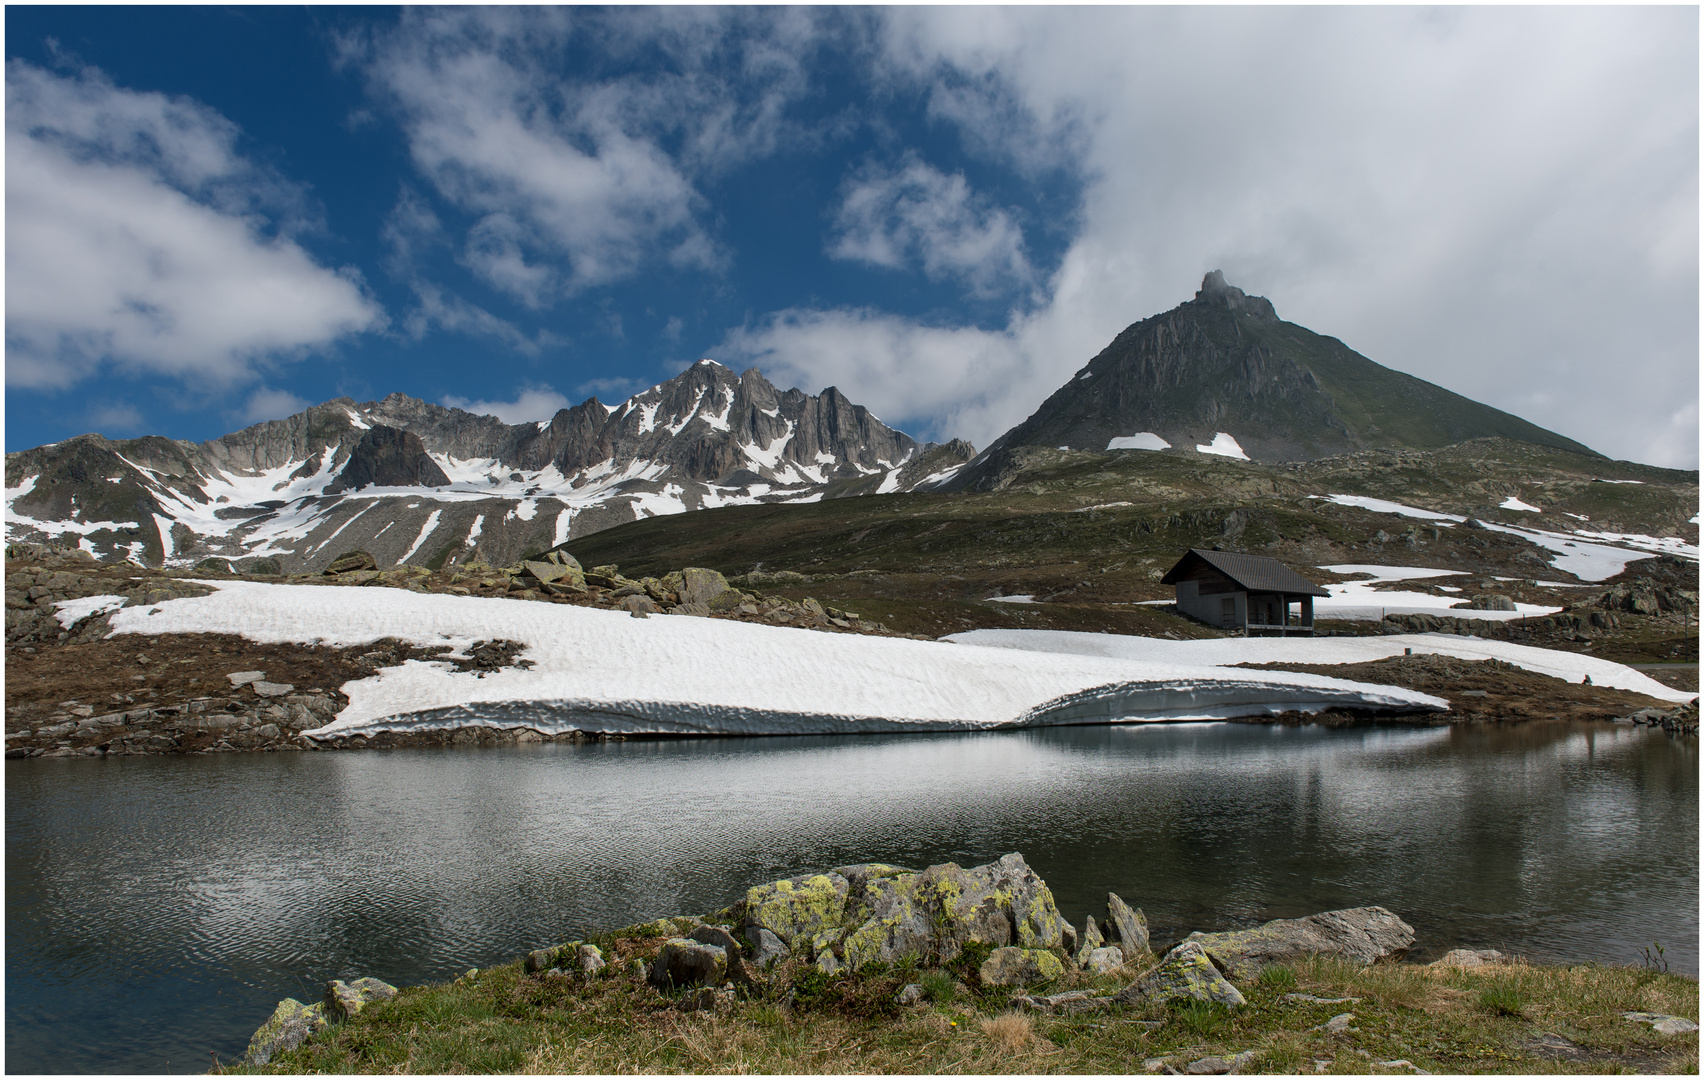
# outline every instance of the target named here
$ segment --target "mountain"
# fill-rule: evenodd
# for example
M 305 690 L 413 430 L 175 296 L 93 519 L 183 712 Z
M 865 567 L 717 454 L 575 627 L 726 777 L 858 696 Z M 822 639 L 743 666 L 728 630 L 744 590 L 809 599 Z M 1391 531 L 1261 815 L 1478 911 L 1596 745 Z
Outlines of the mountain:
M 701 360 L 679 376 L 611 407 L 592 398 L 545 421 L 515 425 L 397 394 L 362 405 L 344 397 L 201 444 L 153 437 L 116 441 L 89 434 L 6 456 L 6 524 L 8 540 L 76 542 L 103 557 L 128 557 L 153 565 L 187 565 L 206 558 L 276 559 L 285 572 L 313 571 L 349 549 L 366 549 L 381 562 L 441 565 L 482 557 L 497 564 L 624 521 L 706 507 L 905 490 L 942 479 L 975 453 L 967 443 L 921 447 L 830 387 L 818 395 L 778 390 L 754 368 L 740 375 L 711 360 Z
M 985 489 L 1010 467 L 1012 450 L 1029 446 L 1105 452 L 1113 450 L 1190 450 L 1270 462 L 1311 460 L 1370 449 L 1431 450 L 1477 438 L 1502 438 L 1597 456 L 1575 441 L 1412 376 L 1383 367 L 1334 339 L 1280 319 L 1268 298 L 1247 295 L 1216 270 L 1207 274 L 1194 299 L 1128 327 L 1023 422 L 1000 437 L 948 486 Z

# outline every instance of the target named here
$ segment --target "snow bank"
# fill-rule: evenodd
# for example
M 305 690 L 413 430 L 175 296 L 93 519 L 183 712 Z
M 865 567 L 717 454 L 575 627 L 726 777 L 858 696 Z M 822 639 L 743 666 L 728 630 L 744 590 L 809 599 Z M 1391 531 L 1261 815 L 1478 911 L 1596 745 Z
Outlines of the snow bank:
M 1517 603 L 1514 611 L 1496 611 L 1451 607 L 1461 600 L 1455 596 L 1442 597 L 1427 593 L 1404 590 L 1386 590 L 1377 588 L 1381 583 L 1461 575 L 1465 572 L 1428 568 L 1383 566 L 1368 564 L 1339 564 L 1320 567 L 1337 574 L 1366 574 L 1370 580 L 1345 582 L 1322 586 L 1332 595 L 1328 598 L 1315 598 L 1314 609 L 1316 618 L 1355 621 L 1379 621 L 1387 614 L 1427 614 L 1498 621 L 1503 621 L 1557 613 L 1563 608 Z M 1452 593 L 1462 591 L 1458 588 L 1448 588 Z
M 1170 448 L 1171 444 L 1157 434 L 1149 432 L 1139 432 L 1129 437 L 1115 437 L 1110 440 L 1106 449 L 1110 451 L 1119 450 L 1162 450 Z
M 1578 683 L 1589 674 L 1594 685 L 1614 687 L 1673 702 L 1689 702 L 1698 693 L 1672 689 L 1625 665 L 1578 654 L 1446 634 L 1395 635 L 1346 638 L 1228 638 L 1181 641 L 1121 635 L 1039 630 L 980 630 L 951 635 L 947 640 L 978 646 L 1058 655 L 1099 657 L 1157 664 L 1228 665 L 1244 663 L 1345 664 L 1368 662 L 1402 654 L 1405 649 L 1472 660 L 1497 659 L 1531 671 Z
M 1222 718 L 1339 706 L 1424 710 L 1444 707 L 1441 700 L 1417 692 L 1294 673 L 1230 672 L 1210 666 L 1046 655 L 863 635 L 844 635 L 684 616 L 653 616 L 643 621 L 618 612 L 530 601 L 423 594 L 397 589 L 212 582 L 215 594 L 123 609 L 113 617 L 114 633 L 234 633 L 257 642 L 366 643 L 383 636 L 464 650 L 476 640 L 500 638 L 523 642 L 536 668 L 474 675 L 415 660 L 343 686 L 351 704 L 317 735 L 462 726 L 529 726 L 548 733 L 584 727 L 626 733 L 818 734 L 864 732 L 971 730 L 1063 724 Z
M 1224 432 L 1217 432 L 1210 444 L 1197 444 L 1195 448 L 1199 453 L 1230 457 L 1242 460 L 1249 460 L 1246 454 L 1234 437 Z

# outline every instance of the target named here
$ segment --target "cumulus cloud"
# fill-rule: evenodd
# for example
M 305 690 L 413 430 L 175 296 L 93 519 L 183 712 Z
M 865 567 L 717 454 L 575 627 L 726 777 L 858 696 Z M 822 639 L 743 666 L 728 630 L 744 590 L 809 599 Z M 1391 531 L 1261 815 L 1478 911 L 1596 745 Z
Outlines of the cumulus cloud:
M 241 415 L 244 422 L 250 424 L 285 418 L 303 411 L 312 403 L 296 394 L 285 390 L 262 386 L 253 391 L 246 400 Z
M 1084 183 L 1079 227 L 1038 308 L 1004 328 L 1021 379 L 917 417 L 930 424 L 981 417 L 989 426 L 961 431 L 982 444 L 1028 412 L 1126 325 L 1189 298 L 1205 270 L 1223 268 L 1231 282 L 1275 300 L 1280 316 L 1338 337 L 1374 360 L 1514 412 L 1617 457 L 1646 456 L 1654 401 L 1698 401 L 1698 117 L 1696 9 L 1094 8 L 886 9 L 877 69 L 894 88 L 927 95 L 933 119 L 956 127 L 969 151 L 1032 173 L 1051 155 Z M 976 352 L 986 333 L 841 311 L 789 312 L 740 331 L 731 339 L 762 353 L 769 344 L 849 348 L 876 324 L 900 353 L 951 337 Z M 847 365 L 831 353 L 803 351 L 774 359 L 829 378 Z M 1659 442 L 1682 447 L 1678 463 L 1697 464 L 1696 419 Z M 940 380 L 918 367 L 893 369 L 930 401 Z M 1040 157 L 1032 135 L 1055 132 Z
M 485 10 L 407 12 L 397 30 L 368 42 L 345 43 L 345 58 L 363 65 L 375 90 L 401 119 L 414 165 L 446 202 L 472 217 L 459 246 L 462 263 L 488 283 L 532 307 L 631 276 L 650 263 L 708 271 L 725 265 L 726 253 L 698 218 L 708 209 L 694 178 L 773 150 L 782 136 L 784 107 L 806 84 L 800 61 L 786 43 L 808 41 L 811 17 L 784 12 L 758 22 L 738 13 L 648 10 L 644 13 L 565 13 L 557 9 Z M 638 49 L 662 49 L 674 62 L 661 70 L 605 76 L 576 72 L 563 59 L 571 36 L 594 38 L 601 52 L 617 59 Z
M 992 296 L 1029 282 L 1033 274 L 1024 252 L 1023 232 L 1009 214 L 973 192 L 962 174 L 947 175 L 912 154 L 897 170 L 871 164 L 857 171 L 843 184 L 829 255 L 897 270 L 919 266 L 931 280 L 959 279 L 979 295 Z
M 93 69 L 63 77 L 14 59 L 7 64 L 6 154 L 7 382 L 18 387 L 65 388 L 90 378 L 106 367 L 193 380 L 198 390 L 248 381 L 260 362 L 328 345 L 344 336 L 381 325 L 385 317 L 354 277 L 321 266 L 288 234 L 301 223 L 298 190 L 239 156 L 232 148 L 237 129 L 217 113 L 189 99 L 124 90 Z
M 493 415 L 509 425 L 546 420 L 570 405 L 566 397 L 547 385 L 522 387 L 512 401 L 471 400 L 453 395 L 444 397 L 441 404 L 479 415 Z

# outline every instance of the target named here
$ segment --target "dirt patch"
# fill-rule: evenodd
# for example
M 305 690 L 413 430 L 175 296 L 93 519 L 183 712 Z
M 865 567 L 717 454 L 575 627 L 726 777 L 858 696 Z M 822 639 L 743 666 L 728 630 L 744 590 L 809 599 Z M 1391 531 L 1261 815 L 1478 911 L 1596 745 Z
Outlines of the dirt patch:
M 1244 668 L 1308 673 L 1405 688 L 1445 698 L 1452 704 L 1448 712 L 1417 716 L 1413 719 L 1426 723 L 1461 723 L 1565 719 L 1584 720 L 1614 720 L 1644 708 L 1673 709 L 1671 703 L 1628 691 L 1605 687 L 1577 684 L 1526 670 L 1500 660 L 1467 660 L 1433 654 L 1394 657 L 1360 664 L 1316 665 L 1271 663 L 1235 665 Z M 1351 714 L 1334 712 L 1320 715 L 1320 722 L 1350 722 L 1358 718 Z

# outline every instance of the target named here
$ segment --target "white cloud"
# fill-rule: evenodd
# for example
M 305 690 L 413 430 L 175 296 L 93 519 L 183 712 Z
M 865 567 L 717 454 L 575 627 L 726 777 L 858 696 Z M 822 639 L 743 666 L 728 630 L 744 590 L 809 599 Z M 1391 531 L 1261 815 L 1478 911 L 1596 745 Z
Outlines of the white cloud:
M 453 395 L 442 398 L 442 404 L 478 415 L 494 416 L 511 425 L 548 419 L 570 405 L 566 397 L 548 386 L 524 387 L 512 401 L 471 400 Z
M 7 189 L 6 288 L 7 384 L 39 388 L 68 388 L 109 366 L 185 379 L 198 390 L 248 381 L 261 361 L 294 354 L 382 324 L 383 314 L 353 279 L 321 266 L 286 234 L 300 222 L 295 189 L 234 154 L 235 126 L 192 100 L 123 90 L 92 69 L 68 79 L 15 60 L 7 65 L 6 185 Z M 278 210 L 278 235 L 266 235 L 261 209 Z
M 140 430 L 144 425 L 145 419 L 141 412 L 132 404 L 124 402 L 97 404 L 89 411 L 89 420 L 94 430 L 102 434 L 113 433 L 126 433 Z
M 632 378 L 610 377 L 593 379 L 578 385 L 575 389 L 575 394 L 583 399 L 590 396 L 597 396 L 607 404 L 611 404 L 623 401 L 636 392 L 648 388 L 651 384 L 642 379 Z
M 919 265 L 932 280 L 959 279 L 979 295 L 990 296 L 1028 283 L 1032 277 L 1020 228 L 1007 213 L 974 194 L 962 174 L 947 175 L 913 155 L 896 170 L 871 165 L 859 170 L 844 183 L 828 253 L 836 258 L 866 262 L 895 270 Z
M 242 418 L 245 423 L 252 424 L 285 418 L 305 410 L 311 403 L 307 400 L 289 391 L 263 386 L 253 391 L 249 396 L 242 410 Z
M 957 126 L 969 150 L 1032 173 L 1056 163 L 1084 183 L 1078 231 L 1034 313 L 1014 318 L 1003 334 L 1020 377 L 1004 388 L 965 382 L 965 408 L 938 396 L 941 379 L 918 368 L 893 367 L 892 377 L 921 387 L 914 416 L 929 424 L 956 417 L 980 445 L 1026 414 L 1127 325 L 1190 297 L 1205 270 L 1223 268 L 1232 283 L 1275 300 L 1280 316 L 1338 338 L 1377 361 L 1518 414 L 1615 456 L 1651 458 L 1650 419 L 1676 464 L 1697 465 L 1696 415 L 1665 416 L 1659 402 L 1698 401 L 1698 10 L 1691 8 L 1256 8 L 917 8 L 885 8 L 879 72 L 895 86 L 929 95 L 931 117 Z M 872 319 L 855 313 L 788 311 L 735 335 L 744 346 L 848 347 L 866 339 Z M 955 339 L 975 354 L 989 335 L 886 318 L 874 321 L 901 354 Z M 774 357 L 800 371 L 837 375 L 845 361 L 823 351 Z

